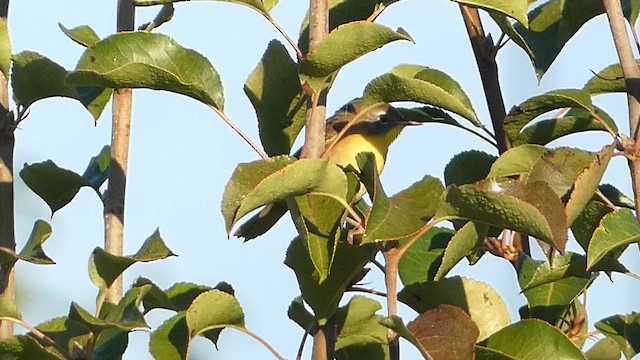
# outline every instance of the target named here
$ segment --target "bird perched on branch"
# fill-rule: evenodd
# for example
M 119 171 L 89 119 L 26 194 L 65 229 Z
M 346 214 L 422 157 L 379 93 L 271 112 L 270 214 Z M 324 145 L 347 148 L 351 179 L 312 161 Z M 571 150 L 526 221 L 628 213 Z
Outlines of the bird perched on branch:
M 343 167 L 351 165 L 358 170 L 356 157 L 359 153 L 368 152 L 373 153 L 377 166 L 378 173 L 382 172 L 390 145 L 398 136 L 405 126 L 416 125 L 421 125 L 420 122 L 406 120 L 394 107 L 388 104 L 379 104 L 362 110 L 362 99 L 354 99 L 338 110 L 326 123 L 325 150 L 323 157 L 328 159 Z M 233 235 L 250 240 L 263 234 L 271 228 L 288 210 L 286 202 L 282 201 L 268 205 L 257 214 L 241 225 Z

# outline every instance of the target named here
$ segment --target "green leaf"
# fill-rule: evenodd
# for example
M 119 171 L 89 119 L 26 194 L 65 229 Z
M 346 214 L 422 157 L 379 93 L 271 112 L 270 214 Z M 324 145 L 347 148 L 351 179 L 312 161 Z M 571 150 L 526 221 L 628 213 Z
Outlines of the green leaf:
M 143 299 L 151 288 L 148 284 L 147 286 L 137 287 L 129 289 L 115 306 L 109 307 L 102 307 L 101 316 L 105 321 L 119 325 L 115 330 L 130 330 L 137 328 L 149 327 L 146 323 L 144 317 L 139 309 Z M 104 313 L 106 308 L 109 312 Z
M 189 332 L 186 321 L 186 311 L 181 311 L 164 322 L 154 331 L 151 334 L 149 342 L 149 349 L 154 358 L 166 360 L 186 360 L 188 351 L 189 341 Z
M 448 75 L 441 71 L 418 65 L 403 64 L 395 67 L 391 71 L 372 80 L 365 88 L 362 103 L 363 107 L 378 103 L 388 103 L 396 101 L 413 101 L 441 108 L 457 114 L 468 120 L 477 127 L 483 127 L 474 110 L 470 100 L 460 85 Z
M 143 300 L 143 306 L 145 314 L 154 309 L 162 309 L 175 310 L 171 304 L 169 298 L 165 292 L 160 289 L 157 285 L 150 280 L 143 277 L 138 277 L 132 285 L 132 288 L 141 287 L 146 286 L 148 290 Z
M 221 330 L 225 327 L 230 326 L 244 328 L 244 314 L 239 304 L 234 296 L 228 293 L 215 289 L 199 294 L 186 312 L 186 321 L 189 332 L 189 339 L 191 340 L 197 336 L 202 335 L 208 338 L 216 345 Z
M 113 282 L 125 270 L 130 266 L 137 262 L 148 262 L 163 259 L 171 256 L 175 256 L 166 246 L 160 235 L 159 230 L 156 230 L 151 236 L 146 239 L 136 254 L 128 256 L 119 256 L 113 255 L 98 247 L 95 248 L 89 259 L 89 274 L 92 281 L 101 291 L 106 290 Z
M 468 120 L 478 127 L 483 126 L 477 117 L 469 99 L 457 82 L 441 71 L 417 65 L 404 64 L 395 67 L 391 71 L 372 80 L 364 90 L 362 108 L 378 103 L 389 103 L 397 101 L 413 101 L 441 108 L 457 114 Z
M 628 315 L 615 315 L 601 320 L 595 324 L 596 329 L 600 330 L 604 335 L 613 340 L 619 345 L 623 353 L 627 359 L 630 359 L 637 354 L 640 353 L 640 313 L 633 312 Z
M 546 145 L 552 141 L 568 135 L 589 131 L 608 131 L 607 128 L 598 121 L 591 112 L 581 108 L 573 108 L 563 116 L 550 119 L 542 120 L 524 128 L 517 136 L 513 143 L 515 146 L 523 144 L 533 144 Z M 616 134 L 618 131 L 617 126 L 614 120 L 603 110 L 597 107 L 594 107 L 596 113 Z
M 18 104 L 28 107 L 36 101 L 53 97 L 66 97 L 80 101 L 91 114 L 97 120 L 109 99 L 112 90 L 93 86 L 82 88 L 75 87 L 71 84 L 66 83 L 65 78 L 69 73 L 61 66 L 47 58 L 35 52 L 29 51 L 24 51 L 13 56 L 13 70 L 11 76 L 11 80 L 14 96 Z
M 315 192 L 327 192 L 344 198 L 346 194 L 346 177 L 338 166 L 326 160 L 314 159 L 305 159 L 299 160 L 286 156 L 279 156 L 271 159 L 255 161 L 238 165 L 227 184 L 223 195 L 222 210 L 228 233 L 240 218 L 258 207 L 292 197 Z M 287 184 L 286 188 L 281 184 Z
M 434 277 L 433 280 L 439 280 L 445 277 L 451 269 L 465 257 L 469 255 L 472 251 L 480 246 L 486 236 L 489 229 L 487 225 L 470 221 L 469 221 L 456 232 L 447 245 L 440 264 Z
M 583 209 L 593 197 L 604 174 L 608 166 L 610 159 L 613 157 L 614 145 L 606 146 L 597 153 L 591 162 L 578 176 L 574 184 L 569 198 L 566 204 L 567 224 L 570 226 L 577 217 L 579 216 Z
M 408 248 L 400 259 L 398 266 L 398 272 L 402 282 L 405 286 L 434 279 L 439 268 L 440 268 L 444 252 L 447 246 L 455 232 L 450 229 L 437 227 L 433 227 L 421 236 Z M 407 241 L 405 239 L 399 243 L 401 247 Z
M 203 293 L 212 289 L 211 287 L 187 282 L 180 282 L 175 284 L 165 291 L 165 292 L 169 299 L 173 309 L 177 311 L 183 311 L 188 309 L 196 297 Z
M 510 17 L 518 21 L 527 27 L 528 23 L 527 10 L 528 4 L 527 0 L 453 0 L 456 2 L 473 7 L 477 7 L 487 11 L 495 11 Z
M 0 265 L 5 272 L 9 272 L 13 267 L 16 261 L 21 260 L 36 264 L 54 264 L 53 260 L 48 257 L 44 252 L 41 245 L 48 239 L 51 233 L 51 227 L 45 220 L 37 220 L 34 224 L 30 237 L 20 253 L 18 254 L 8 248 L 0 247 Z
M 92 359 L 97 360 L 108 360 L 121 358 L 125 351 L 127 351 L 129 331 L 124 331 L 117 329 L 106 329 L 100 333 L 96 340 L 95 347 L 93 351 Z
M 88 181 L 94 189 L 98 190 L 106 180 L 108 177 L 108 172 L 110 161 L 110 145 L 105 145 L 101 150 L 99 154 L 91 158 L 84 173 L 83 173 L 82 177 Z
M 591 273 L 585 271 L 584 260 L 574 256 L 555 258 L 553 268 L 545 261 L 537 261 L 525 257 L 518 271 L 518 280 L 523 293 L 527 299 L 528 305 L 524 318 L 536 318 L 544 320 L 552 324 L 556 324 L 561 316 L 580 293 L 584 290 L 594 277 Z M 556 265 L 555 260 L 561 263 Z
M 604 203 L 593 200 L 587 204 L 571 226 L 571 230 L 578 243 L 586 253 L 595 230 L 600 226 L 601 219 L 607 214 L 614 211 Z
M 341 242 L 336 245 L 335 257 L 333 261 L 331 271 L 324 281 L 320 282 L 320 275 L 310 258 L 306 244 L 297 236 L 292 242 L 287 250 L 285 264 L 295 272 L 304 300 L 312 309 L 318 323 L 322 325 L 336 310 L 346 288 L 354 277 L 359 273 L 372 255 L 360 247 Z
M 608 254 L 612 252 L 617 251 L 631 243 L 640 242 L 640 226 L 632 212 L 628 209 L 619 209 L 603 216 L 599 226 L 594 232 L 587 251 L 587 268 L 590 268 Z
M 548 151 L 545 147 L 537 145 L 522 145 L 509 149 L 498 158 L 492 165 L 487 178 L 496 177 L 506 177 L 518 175 L 528 174 L 531 170 L 536 162 L 540 159 L 543 154 Z
M 47 351 L 35 338 L 23 335 L 17 335 L 0 340 L 0 359 L 5 360 L 31 360 L 35 359 L 42 360 L 61 360 L 65 357 Z
M 0 318 L 9 318 L 18 320 L 22 319 L 22 318 L 16 305 L 13 301 L 5 299 L 0 299 Z
M 427 282 L 409 285 L 398 293 L 398 299 L 419 313 L 423 313 L 428 310 L 435 309 L 442 304 L 449 304 L 462 308 L 479 327 L 480 334 L 478 339 L 484 339 L 510 323 L 509 313 L 503 300 L 489 285 L 472 279 L 457 277 L 453 277 L 434 282 Z
M 246 6 L 253 9 L 266 16 L 269 16 L 268 12 L 277 4 L 279 0 L 216 0 L 219 1 L 228 2 Z M 193 1 L 191 0 L 134 0 L 133 2 L 135 6 L 148 6 L 164 4 L 186 1 Z
M 499 228 L 506 228 L 528 234 L 555 246 L 560 252 L 564 252 L 567 239 L 567 232 L 566 217 L 563 204 L 551 188 L 543 182 L 523 183 L 508 179 L 490 179 L 472 185 L 454 186 L 449 186 L 445 192 L 436 214 L 435 218 L 454 219 L 465 219 L 492 225 Z
M 445 183 L 447 186 L 452 184 L 457 185 L 469 184 L 486 178 L 494 162 L 496 161 L 496 157 L 481 151 L 473 150 L 465 151 L 454 156 L 445 167 L 444 174 Z
M 291 303 L 288 309 L 287 314 L 289 318 L 297 324 L 304 330 L 310 328 L 314 322 L 314 318 L 312 314 L 305 308 L 304 303 L 302 296 L 297 296 Z
M 545 322 L 538 320 L 531 319 L 520 321 L 504 328 L 494 334 L 481 342 L 476 347 L 476 360 L 503 359 L 515 359 L 522 360 L 545 359 L 585 359 L 582 353 L 561 331 Z
M 505 131 L 512 140 L 518 138 L 520 132 L 524 126 L 537 117 L 552 110 L 570 107 L 571 108 L 582 108 L 590 112 L 595 111 L 591 102 L 590 95 L 585 91 L 578 89 L 559 89 L 550 91 L 541 95 L 535 96 L 526 100 L 519 105 L 512 108 L 505 118 L 504 124 Z
M 46 202 L 51 209 L 52 215 L 57 211 L 69 203 L 75 196 L 82 186 L 86 186 L 91 187 L 91 183 L 76 173 L 72 171 L 58 167 L 52 160 L 47 161 L 30 165 L 25 164 L 25 167 L 19 173 L 26 185 Z
M 151 31 L 156 28 L 171 20 L 175 12 L 173 4 L 164 4 L 157 14 L 153 20 L 140 26 L 137 30 L 147 31 Z
M 625 207 L 630 209 L 635 210 L 635 202 L 611 184 L 601 184 L 598 188 L 599 192 L 616 206 L 621 207 Z
M 394 41 L 401 40 L 413 40 L 402 30 L 395 31 L 385 26 L 366 21 L 357 21 L 342 25 L 333 30 L 318 44 L 314 50 L 306 55 L 299 64 L 300 81 L 307 82 L 317 93 L 325 87 L 328 79 L 343 66 L 374 50 Z
M 100 41 L 99 37 L 92 28 L 87 25 L 83 25 L 79 26 L 69 29 L 64 26 L 60 23 L 57 23 L 59 27 L 65 35 L 75 42 L 82 46 L 87 47 L 91 46 Z
M 619 64 L 613 64 L 608 66 L 590 78 L 582 89 L 592 95 L 596 95 L 608 93 L 626 92 L 626 87 L 623 73 Z M 640 67 L 640 60 L 636 60 L 636 64 Z
M 0 73 L 5 77 L 3 78 L 8 79 L 11 65 L 11 44 L 8 30 L 7 21 L 7 17 L 1 17 L 0 20 Z
M 538 78 L 541 79 L 557 57 L 565 45 L 587 21 L 598 15 L 603 13 L 603 7 L 601 1 L 597 0 L 549 0 L 528 13 L 529 23 L 527 28 L 519 23 L 515 25 L 515 29 L 523 39 L 527 46 L 524 50 L 528 53 L 533 64 Z M 518 45 L 522 47 L 522 42 L 516 41 Z
M 81 347 L 85 346 L 89 338 L 90 334 L 89 330 L 79 323 L 70 319 L 66 315 L 48 320 L 36 326 L 36 328 L 54 341 L 62 347 L 66 349 L 69 353 L 73 353 L 74 349 L 79 346 Z M 51 351 L 53 351 L 53 346 L 45 346 Z
M 221 111 L 224 105 L 222 86 L 219 75 L 208 60 L 199 53 L 181 46 L 168 36 L 144 32 L 131 32 L 112 35 L 87 48 L 81 57 L 74 71 L 69 74 L 66 79 L 68 83 L 78 86 L 96 86 L 114 88 L 145 88 L 170 91 L 191 97 Z
M 621 356 L 621 350 L 619 345 L 612 338 L 606 337 L 596 342 L 589 350 L 585 352 L 585 356 L 587 360 L 619 360 Z
M 366 20 L 376 11 L 378 4 L 385 7 L 398 1 L 399 0 L 379 0 L 373 1 L 351 0 L 329 0 L 328 3 L 329 12 L 328 16 L 329 26 L 329 31 L 333 30 L 339 26 L 345 24 L 358 21 Z M 309 18 L 308 13 L 301 26 L 300 35 L 298 41 L 298 46 L 304 54 L 308 51 L 309 39 Z
M 564 148 L 551 149 L 547 150 L 534 164 L 525 180 L 529 183 L 539 181 L 547 183 L 557 196 L 564 199 L 573 188 L 576 181 L 580 174 L 587 169 L 592 162 L 597 160 L 597 154 L 580 149 L 563 147 Z
M 306 120 L 306 97 L 302 91 L 296 63 L 290 57 L 285 47 L 276 40 L 272 40 L 259 63 L 249 76 L 244 86 L 244 91 L 251 102 L 257 114 L 260 139 L 267 154 L 271 156 L 289 153 L 297 136 L 304 125 Z
M 381 309 L 381 305 L 376 301 L 362 296 L 354 296 L 347 305 L 343 306 L 336 312 L 337 332 L 337 337 L 335 345 L 336 352 L 345 348 L 362 344 L 387 344 L 387 329 L 378 322 L 383 318 L 375 313 Z
M 427 175 L 420 180 L 390 198 L 386 198 L 381 185 L 376 188 L 376 195 L 371 210 L 366 218 L 366 231 L 363 238 L 363 243 L 375 242 L 389 240 L 396 240 L 407 236 L 415 232 L 425 225 L 434 214 L 444 188 L 438 179 Z

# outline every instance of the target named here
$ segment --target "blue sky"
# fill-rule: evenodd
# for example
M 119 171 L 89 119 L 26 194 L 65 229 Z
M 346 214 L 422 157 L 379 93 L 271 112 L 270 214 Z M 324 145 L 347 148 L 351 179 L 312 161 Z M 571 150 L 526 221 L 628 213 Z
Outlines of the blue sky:
M 294 235 L 290 220 L 281 221 L 269 234 L 245 245 L 237 239 L 227 239 L 219 208 L 223 187 L 237 163 L 258 159 L 256 154 L 207 107 L 185 97 L 164 92 L 135 90 L 127 199 L 125 253 L 133 253 L 158 226 L 165 241 L 178 257 L 150 264 L 137 264 L 125 272 L 125 285 L 141 275 L 150 278 L 164 289 L 181 280 L 211 285 L 223 280 L 233 285 L 245 313 L 247 327 L 262 336 L 287 358 L 294 358 L 303 332 L 285 316 L 288 305 L 298 293 L 294 275 L 283 263 L 286 248 Z M 449 73 L 464 87 L 485 125 L 489 123 L 478 73 L 457 6 L 454 2 L 406 0 L 390 6 L 377 21 L 392 28 L 403 27 L 417 43 L 395 42 L 350 64 L 342 70 L 328 99 L 329 113 L 360 94 L 369 80 L 404 62 L 429 66 Z M 285 42 L 266 20 L 246 7 L 220 2 L 177 3 L 174 19 L 157 30 L 208 57 L 221 76 L 225 92 L 227 116 L 258 142 L 255 114 L 241 88 L 272 38 Z M 96 292 L 87 275 L 87 259 L 94 247 L 103 245 L 102 204 L 91 190 L 81 190 L 74 201 L 51 218 L 53 232 L 44 249 L 58 264 L 46 267 L 20 263 L 17 267 L 21 310 L 24 318 L 33 325 L 67 313 L 71 300 L 93 310 Z M 77 101 L 53 99 L 36 103 L 16 134 L 16 172 L 25 164 L 53 159 L 59 166 L 82 173 L 88 161 L 110 140 L 110 104 L 96 125 Z M 540 85 L 524 52 L 510 43 L 497 55 L 507 109 L 529 97 L 554 88 L 581 87 L 592 74 L 617 60 L 604 16 L 588 23 L 567 45 Z M 10 11 L 10 31 L 14 52 L 36 50 L 71 70 L 83 49 L 59 32 L 58 21 L 68 28 L 87 23 L 103 38 L 115 30 L 115 2 L 62 0 L 58 1 L 12 1 Z M 485 143 L 458 129 L 436 125 L 428 125 L 406 130 L 392 147 L 382 180 L 388 194 L 395 193 L 428 174 L 441 178 L 444 166 L 453 155 L 470 148 L 496 154 Z M 589 291 L 587 304 L 591 323 L 611 314 L 638 310 L 638 283 L 616 274 L 612 283 L 602 275 Z M 506 301 L 514 321 L 524 300 L 519 295 L 514 273 L 508 262 L 487 255 L 474 267 L 459 265 L 453 272 L 490 283 Z M 266 358 L 270 355 L 256 341 L 231 330 L 222 333 L 219 352 L 205 340 L 196 340 L 191 351 L 192 358 Z M 36 218 L 50 219 L 48 207 L 16 177 L 17 240 L 20 247 L 26 241 Z M 273 16 L 295 39 L 307 5 L 306 1 L 282 0 L 273 11 Z M 620 129 L 626 129 L 626 100 L 621 94 L 595 98 L 618 122 Z M 611 141 L 605 134 L 580 134 L 555 143 L 551 146 L 571 145 L 596 150 Z M 615 157 L 604 179 L 631 193 L 625 161 Z M 146 346 L 148 331 L 136 331 L 131 337 L 132 348 L 126 353 L 125 359 L 150 358 Z M 633 272 L 640 272 L 635 246 L 621 259 Z M 153 311 L 148 322 L 155 327 L 170 316 L 169 312 Z M 155 8 L 138 10 L 138 25 L 154 18 Z M 382 289 L 382 276 L 374 270 L 368 278 L 370 285 Z M 403 306 L 401 312 L 407 322 L 417 314 Z M 407 344 L 403 358 L 419 358 Z M 485 17 L 485 24 L 496 39 L 500 35 Z

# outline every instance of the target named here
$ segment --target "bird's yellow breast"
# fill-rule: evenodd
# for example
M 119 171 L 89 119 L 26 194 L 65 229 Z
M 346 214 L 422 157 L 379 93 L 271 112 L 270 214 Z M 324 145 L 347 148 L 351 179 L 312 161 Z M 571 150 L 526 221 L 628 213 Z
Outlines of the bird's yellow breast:
M 352 165 L 355 169 L 359 169 L 355 158 L 358 153 L 367 152 L 373 153 L 376 163 L 378 173 L 382 172 L 390 143 L 398 136 L 399 128 L 396 134 L 389 133 L 382 135 L 369 135 L 365 137 L 360 134 L 356 133 L 349 134 L 338 141 L 331 150 L 329 155 L 329 159 L 339 165 L 343 166 Z M 391 132 L 396 132 L 392 130 Z

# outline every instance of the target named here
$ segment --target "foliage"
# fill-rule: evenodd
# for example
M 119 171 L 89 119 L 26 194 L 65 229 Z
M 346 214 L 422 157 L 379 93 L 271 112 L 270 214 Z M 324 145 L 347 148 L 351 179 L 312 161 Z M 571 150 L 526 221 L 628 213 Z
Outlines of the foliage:
M 292 58 L 282 42 L 272 40 L 243 88 L 255 110 L 265 157 L 237 166 L 225 188 L 221 208 L 227 234 L 249 213 L 262 207 L 278 206 L 291 212 L 298 233 L 287 250 L 285 263 L 295 274 L 302 295 L 292 302 L 288 315 L 307 333 L 335 332 L 335 342 L 328 344 L 336 358 L 398 359 L 398 336 L 407 340 L 427 359 L 615 358 L 640 354 L 640 317 L 636 312 L 593 321 L 602 339 L 588 351 L 582 351 L 588 315 L 579 300 L 601 273 L 629 273 L 618 258 L 629 245 L 640 242 L 640 226 L 634 214 L 635 203 L 610 184 L 600 184 L 613 156 L 630 156 L 620 122 L 592 103 L 593 96 L 627 91 L 620 66 L 615 63 L 597 74 L 583 88 L 557 89 L 528 98 L 491 123 L 479 116 L 462 85 L 445 72 L 420 64 L 400 64 L 370 81 L 362 92 L 361 114 L 383 103 L 412 102 L 419 106 L 397 108 L 405 119 L 427 124 L 440 122 L 474 134 L 497 148 L 493 155 L 470 149 L 455 156 L 446 167 L 444 183 L 429 174 L 393 196 L 387 194 L 376 170 L 375 158 L 367 154 L 357 156 L 358 169 L 343 168 L 326 159 L 302 159 L 289 154 L 309 112 L 314 112 L 322 93 L 330 90 L 342 67 L 398 40 L 414 41 L 407 32 L 375 22 L 379 14 L 396 1 L 331 0 L 329 6 L 330 32 L 315 48 L 308 50 L 309 19 L 304 20 L 298 42 L 281 33 L 297 58 Z M 68 314 L 33 327 L 25 323 L 13 302 L 0 301 L 0 318 L 26 326 L 30 333 L 0 340 L 0 358 L 113 359 L 125 353 L 130 331 L 149 327 L 145 317 L 153 309 L 170 310 L 171 315 L 149 335 L 149 350 L 156 359 L 187 359 L 191 341 L 202 336 L 218 346 L 221 331 L 233 328 L 259 340 L 278 358 L 282 356 L 245 325 L 244 313 L 231 285 L 222 282 L 213 287 L 183 282 L 164 290 L 147 278 L 138 278 L 117 303 L 106 302 L 106 292 L 118 277 L 132 264 L 161 260 L 174 255 L 157 229 L 132 256 L 116 256 L 97 246 L 89 258 L 89 277 L 98 289 L 95 314 L 72 302 Z M 205 56 L 154 30 L 172 18 L 174 0 L 135 0 L 137 6 L 162 5 L 157 17 L 137 31 L 114 34 L 101 39 L 89 26 L 60 27 L 64 34 L 86 49 L 71 72 L 37 52 L 26 51 L 6 57 L 11 48 L 5 21 L 0 22 L 0 72 L 10 77 L 20 122 L 27 109 L 52 96 L 78 100 L 97 121 L 114 88 L 144 88 L 181 94 L 205 104 L 226 121 L 222 83 L 219 73 Z M 530 58 L 533 72 L 541 79 L 569 41 L 587 21 L 605 12 L 601 1 L 568 0 L 526 1 L 453 1 L 467 14 L 483 12 Z M 101 188 L 108 179 L 108 146 L 90 161 L 83 175 L 60 167 L 50 160 L 24 166 L 19 173 L 25 184 L 46 202 L 53 215 L 71 202 L 82 187 L 92 188 L 102 201 Z M 455 265 L 466 259 L 473 263 L 483 256 L 501 256 L 512 263 L 526 305 L 520 309 L 520 319 L 511 320 L 503 300 L 492 287 L 476 280 L 449 275 Z M 37 220 L 28 242 L 20 252 L 0 248 L 0 265 L 6 273 L 20 260 L 38 264 L 53 264 L 41 247 L 52 231 L 47 221 Z M 380 315 L 381 303 L 368 296 L 345 297 L 346 291 L 358 291 L 370 263 L 384 271 L 388 316 Z M 595 152 L 572 147 L 549 147 L 551 141 L 589 131 L 600 131 L 612 137 Z M 270 12 L 276 0 L 222 0 L 251 8 L 281 31 Z M 492 62 L 503 45 L 485 37 L 480 61 Z M 640 1 L 622 1 L 627 21 L 636 24 Z M 416 318 L 406 322 L 396 315 L 398 301 L 416 311 Z M 535 260 L 525 243 L 527 238 L 537 239 L 546 257 Z M 574 240 L 583 251 L 579 253 L 566 250 Z M 499 134 L 506 136 L 508 146 L 500 149 Z M 365 190 L 369 201 L 360 200 Z M 550 111 L 562 111 L 549 118 Z

